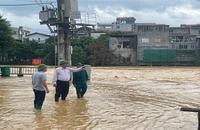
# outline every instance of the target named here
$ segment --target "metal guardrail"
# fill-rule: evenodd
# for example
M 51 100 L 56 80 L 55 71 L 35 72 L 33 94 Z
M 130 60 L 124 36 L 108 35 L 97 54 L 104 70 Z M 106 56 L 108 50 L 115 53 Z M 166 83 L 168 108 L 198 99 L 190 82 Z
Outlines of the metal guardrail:
M 20 77 L 20 76 L 27 75 L 31 75 L 35 72 L 39 70 L 38 69 L 37 67 L 9 67 L 10 71 L 11 76 L 12 75 L 15 74 Z M 1 75 L 1 70 L 0 73 Z

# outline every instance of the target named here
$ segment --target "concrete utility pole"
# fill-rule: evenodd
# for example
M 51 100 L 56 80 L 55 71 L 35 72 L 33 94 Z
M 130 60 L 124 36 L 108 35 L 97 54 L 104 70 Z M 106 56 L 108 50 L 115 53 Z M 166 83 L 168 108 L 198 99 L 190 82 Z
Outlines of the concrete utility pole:
M 53 8 L 53 9 L 42 7 L 42 11 L 40 11 L 39 16 L 41 20 L 40 24 L 46 24 L 52 33 L 57 33 L 57 36 L 58 40 L 55 48 L 56 50 L 56 61 L 55 65 L 59 65 L 59 61 L 63 59 L 69 61 L 70 65 L 72 65 L 71 58 L 71 37 L 77 33 L 78 31 L 78 26 L 82 26 L 82 27 L 85 31 L 87 26 L 92 26 L 94 30 L 94 28 L 95 24 L 84 23 L 76 23 L 76 20 L 80 19 L 81 22 L 81 14 L 79 10 L 78 12 L 78 0 L 57 0 L 57 9 Z M 56 26 L 56 30 L 52 30 L 51 27 L 52 26 Z M 96 24 L 96 14 L 95 16 L 95 22 Z M 89 22 L 89 18 L 88 16 L 88 20 Z
M 58 21 L 62 21 L 57 25 L 58 42 L 57 46 L 58 52 L 57 51 L 58 55 L 58 62 L 59 64 L 59 60 L 65 59 L 65 60 L 69 61 L 69 62 L 71 66 L 71 39 L 69 33 L 70 32 L 69 29 L 70 25 L 69 18 L 70 9 L 69 4 L 70 6 L 70 0 L 57 0 L 58 12 Z
M 71 66 L 71 34 L 70 25 L 71 27 L 70 18 L 70 13 L 77 12 L 78 12 L 78 0 L 57 0 L 57 9 L 51 9 L 43 7 L 42 10 L 39 15 L 41 20 L 40 24 L 46 24 L 52 33 L 54 32 L 54 33 L 56 32 L 57 34 L 58 41 L 56 45 L 56 57 L 57 61 L 56 65 L 58 65 L 60 60 L 66 59 L 65 60 L 69 61 L 69 62 Z M 56 31 L 54 31 L 51 28 L 51 26 L 56 26 Z

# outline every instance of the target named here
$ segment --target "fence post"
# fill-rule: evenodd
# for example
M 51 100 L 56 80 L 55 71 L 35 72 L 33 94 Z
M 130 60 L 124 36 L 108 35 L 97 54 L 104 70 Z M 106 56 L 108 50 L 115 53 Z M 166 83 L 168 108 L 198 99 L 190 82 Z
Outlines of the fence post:
M 197 112 L 198 114 L 198 130 L 200 130 L 200 109 L 196 108 L 185 108 L 183 107 L 179 110 L 183 111 L 192 112 Z
M 22 71 L 22 67 L 19 67 L 19 72 L 17 76 L 19 77 L 23 77 Z

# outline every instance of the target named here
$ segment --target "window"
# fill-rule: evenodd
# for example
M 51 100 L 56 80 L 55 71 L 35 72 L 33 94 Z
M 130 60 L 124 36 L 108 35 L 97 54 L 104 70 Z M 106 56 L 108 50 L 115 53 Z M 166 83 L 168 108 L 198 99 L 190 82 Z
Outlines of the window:
M 179 49 L 183 49 L 183 45 L 179 45 Z
M 179 45 L 179 49 L 188 49 L 188 45 Z
M 141 42 L 144 43 L 149 43 L 149 38 L 141 38 Z
M 166 39 L 164 38 L 155 38 L 155 41 L 153 41 L 157 43 L 166 42 Z
M 195 45 L 191 45 L 190 48 L 193 49 L 195 48 Z
M 38 38 L 38 42 L 40 42 L 40 38 Z
M 123 44 L 123 48 L 130 48 L 130 46 L 129 43 L 130 45 L 129 41 L 124 41 Z
M 13 31 L 13 34 L 16 35 L 16 31 Z
M 188 49 L 188 45 L 184 45 L 184 47 L 183 45 L 184 49 Z
M 127 61 L 130 61 L 130 58 L 127 58 Z

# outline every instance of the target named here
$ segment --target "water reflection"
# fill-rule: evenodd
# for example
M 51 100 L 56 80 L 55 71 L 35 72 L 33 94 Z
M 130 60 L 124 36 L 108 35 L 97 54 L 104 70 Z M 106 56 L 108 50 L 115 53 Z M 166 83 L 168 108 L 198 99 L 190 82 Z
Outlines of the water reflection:
M 74 98 L 76 99 L 67 99 L 66 101 L 62 101 L 55 103 L 55 108 L 51 115 L 51 121 L 54 122 L 55 126 L 54 124 L 53 128 L 58 129 L 81 129 L 86 126 L 83 125 L 89 120 L 89 116 L 87 112 L 88 108 L 87 107 L 87 102 L 89 102 L 85 99 L 84 98 L 78 99 Z
M 48 124 L 48 120 L 46 116 L 45 118 L 43 111 L 34 111 L 35 119 L 34 119 L 36 124 L 35 129 L 38 130 L 50 130 L 51 128 L 50 124 L 49 126 Z

